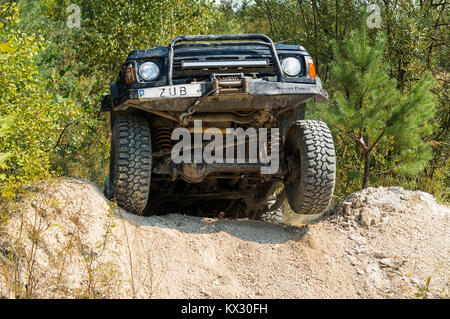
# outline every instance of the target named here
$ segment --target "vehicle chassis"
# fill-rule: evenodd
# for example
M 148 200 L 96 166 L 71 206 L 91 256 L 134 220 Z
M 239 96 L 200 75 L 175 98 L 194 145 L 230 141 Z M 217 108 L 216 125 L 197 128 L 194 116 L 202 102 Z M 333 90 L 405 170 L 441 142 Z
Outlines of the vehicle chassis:
M 245 217 L 256 218 L 266 211 L 278 208 L 287 196 L 285 191 L 275 195 L 280 182 L 288 183 L 298 178 L 299 162 L 284 154 L 284 146 L 289 130 L 296 122 L 305 120 L 306 101 L 314 100 L 318 103 L 326 103 L 329 99 L 318 76 L 311 78 L 307 76 L 300 78 L 289 77 L 283 72 L 276 46 L 269 37 L 261 34 L 246 34 L 242 35 L 216 35 L 182 36 L 174 38 L 167 48 L 160 47 L 142 52 L 135 52 L 135 59 L 127 59 L 126 64 L 132 65 L 134 70 L 138 69 L 139 58 L 148 58 L 164 55 L 163 72 L 160 80 L 154 87 L 200 86 L 201 95 L 193 97 L 161 98 L 144 99 L 141 95 L 146 86 L 136 74 L 137 81 L 125 89 L 118 81 L 111 84 L 111 94 L 105 97 L 102 103 L 102 111 L 110 112 L 112 130 L 117 119 L 122 116 L 136 116 L 147 121 L 152 135 L 150 199 L 145 209 L 147 213 L 181 212 L 192 213 L 203 216 L 215 216 L 219 214 L 230 217 Z M 167 145 L 168 134 L 175 128 L 180 127 L 192 128 L 195 120 L 200 120 L 208 126 L 224 128 L 229 126 L 263 128 L 278 128 L 280 136 L 280 168 L 274 175 L 261 175 L 260 170 L 264 163 L 251 163 L 174 164 L 170 158 L 170 147 L 157 147 L 159 141 L 154 138 L 163 136 Z M 252 45 L 264 46 L 269 49 L 276 75 L 263 78 L 243 72 L 226 71 L 212 72 L 207 78 L 189 83 L 174 79 L 175 49 L 203 49 Z M 113 180 L 105 191 L 110 198 L 114 197 Z M 304 64 L 306 75 L 308 66 Z

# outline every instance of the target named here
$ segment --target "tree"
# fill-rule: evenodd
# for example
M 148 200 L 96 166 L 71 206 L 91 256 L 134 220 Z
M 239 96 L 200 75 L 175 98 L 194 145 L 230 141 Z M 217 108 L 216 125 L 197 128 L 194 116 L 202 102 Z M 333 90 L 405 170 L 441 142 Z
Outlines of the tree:
M 255 0 L 253 6 L 247 9 L 250 23 L 255 24 L 252 31 L 260 33 L 267 33 L 275 41 L 284 41 L 291 40 L 291 42 L 304 46 L 313 58 L 315 63 L 317 72 L 321 74 L 321 79 L 326 82 L 329 77 L 329 64 L 332 58 L 331 40 L 335 40 L 339 42 L 346 37 L 353 27 L 353 22 L 358 16 L 358 1 L 354 0 L 313 0 L 309 1 L 297 0 Z
M 355 166 L 347 165 L 346 170 L 350 169 L 349 175 L 362 176 L 362 189 L 368 186 L 371 169 L 378 173 L 372 162 L 374 155 L 377 159 L 376 168 L 382 167 L 388 172 L 409 175 L 415 174 L 422 170 L 432 155 L 430 147 L 423 138 L 432 132 L 432 125 L 427 123 L 433 117 L 435 110 L 434 96 L 431 92 L 433 81 L 429 73 L 425 74 L 412 88 L 410 92 L 403 95 L 398 91 L 396 80 L 389 76 L 388 65 L 384 59 L 385 47 L 385 39 L 383 35 L 377 36 L 372 47 L 366 29 L 365 18 L 359 30 L 352 31 L 351 36 L 344 40 L 340 47 L 334 41 L 333 46 L 334 61 L 330 64 L 330 76 L 333 80 L 333 91 L 329 106 L 317 106 L 317 114 L 328 122 L 334 128 L 339 140 L 344 143 L 356 143 L 356 153 L 362 160 L 364 167 L 362 175 Z
M 38 66 L 41 88 L 50 92 L 54 99 L 65 101 L 69 98 L 75 102 L 77 112 L 60 123 L 60 127 L 53 151 L 49 153 L 51 169 L 61 175 L 87 178 L 101 186 L 106 178 L 109 153 L 109 131 L 108 116 L 100 111 L 99 105 L 102 98 L 109 90 L 109 83 L 114 81 L 129 52 L 134 49 L 150 49 L 156 44 L 166 45 L 174 37 L 181 34 L 203 34 L 208 32 L 208 27 L 214 20 L 216 12 L 211 10 L 213 4 L 211 0 L 82 0 L 78 1 L 60 0 L 40 0 L 36 1 L 18 0 L 17 5 L 21 10 L 21 21 L 14 29 L 37 33 L 39 29 L 44 38 L 43 48 L 33 57 L 34 64 Z M 68 4 L 76 3 L 81 9 L 81 28 L 68 28 L 67 21 L 70 14 L 66 11 Z
M 77 110 L 70 100 L 57 97 L 46 90 L 45 83 L 39 75 L 36 66 L 33 62 L 33 58 L 42 48 L 43 40 L 39 34 L 26 33 L 18 27 L 19 21 L 19 11 L 14 3 L 6 3 L 0 6 L 0 166 L 0 196 L 14 196 L 15 192 L 20 184 L 30 182 L 50 175 L 50 163 L 49 158 L 61 131 L 61 124 L 76 114 Z
M 129 52 L 135 49 L 148 49 L 158 45 L 167 45 L 174 36 L 186 34 L 203 34 L 207 32 L 215 17 L 210 0 L 101 0 L 94 1 L 82 0 L 76 2 L 80 8 L 81 27 L 69 29 L 66 24 L 68 17 L 66 8 L 70 1 L 43 1 L 42 8 L 43 13 L 50 20 L 46 23 L 54 23 L 54 28 L 45 30 L 54 38 L 54 43 L 64 56 L 56 61 L 58 68 L 63 68 L 70 61 L 72 70 L 79 76 L 88 77 L 92 83 L 92 90 L 94 94 L 107 87 L 110 81 L 114 80 Z
M 0 117 L 0 137 L 4 136 L 5 135 L 9 132 L 12 125 L 14 118 L 10 116 L 8 117 Z M 6 163 L 7 159 L 13 154 L 10 152 L 5 152 L 1 153 L 0 154 L 0 170 L 6 168 Z M 4 179 L 6 177 L 4 174 L 0 174 L 0 180 Z

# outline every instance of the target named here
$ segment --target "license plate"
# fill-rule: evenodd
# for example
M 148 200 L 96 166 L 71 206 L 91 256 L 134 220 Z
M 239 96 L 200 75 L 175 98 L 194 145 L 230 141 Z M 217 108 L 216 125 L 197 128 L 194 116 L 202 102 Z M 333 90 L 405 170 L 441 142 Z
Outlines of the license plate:
M 172 98 L 195 97 L 202 97 L 201 84 L 189 84 L 185 85 L 177 85 L 160 87 L 140 89 L 139 88 L 138 95 L 140 99 L 151 99 Z

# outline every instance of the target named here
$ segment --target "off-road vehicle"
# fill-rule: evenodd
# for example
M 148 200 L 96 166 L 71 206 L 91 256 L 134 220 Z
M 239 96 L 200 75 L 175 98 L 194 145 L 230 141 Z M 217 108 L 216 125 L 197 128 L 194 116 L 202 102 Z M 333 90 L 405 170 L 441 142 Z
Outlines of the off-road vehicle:
M 312 58 L 300 45 L 275 44 L 267 35 L 257 34 L 209 35 L 175 37 L 169 45 L 130 52 L 115 82 L 110 84 L 110 93 L 102 100 L 102 110 L 110 113 L 112 133 L 110 159 L 110 175 L 105 184 L 105 193 L 108 198 L 115 198 L 119 206 L 135 214 L 147 214 L 177 212 L 209 216 L 257 218 L 267 210 L 278 208 L 286 197 L 292 210 L 298 214 L 316 214 L 324 212 L 329 204 L 334 190 L 335 172 L 335 154 L 332 136 L 326 123 L 305 119 L 305 103 L 313 99 L 318 103 L 325 103 L 329 100 L 316 73 Z M 279 149 L 279 167 L 273 174 L 263 174 L 261 168 L 270 165 L 258 157 L 257 161 L 189 162 L 175 163 L 171 153 L 177 141 L 171 138 L 175 129 L 182 128 L 198 135 L 213 127 L 224 133 L 229 128 L 256 129 L 267 128 L 271 138 L 276 131 L 278 137 L 258 146 L 259 155 L 276 144 Z M 232 141 L 231 148 L 236 149 L 245 143 L 245 153 L 249 152 L 250 137 L 243 140 Z M 201 132 L 194 131 L 199 119 L 203 122 Z M 208 144 L 203 141 L 200 148 L 204 148 Z M 192 145 L 193 153 L 198 146 Z

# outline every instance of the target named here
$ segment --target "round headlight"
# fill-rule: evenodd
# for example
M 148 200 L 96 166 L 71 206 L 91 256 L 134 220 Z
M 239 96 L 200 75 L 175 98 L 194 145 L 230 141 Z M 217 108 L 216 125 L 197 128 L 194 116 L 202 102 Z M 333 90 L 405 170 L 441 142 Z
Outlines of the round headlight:
M 296 76 L 300 73 L 301 69 L 301 65 L 299 60 L 297 58 L 291 57 L 287 57 L 289 58 L 285 58 L 282 63 L 282 68 L 285 73 L 290 76 Z
M 147 81 L 151 81 L 156 79 L 158 78 L 160 73 L 160 69 L 158 65 L 156 63 L 152 62 L 144 62 L 139 68 L 139 73 L 142 78 Z

